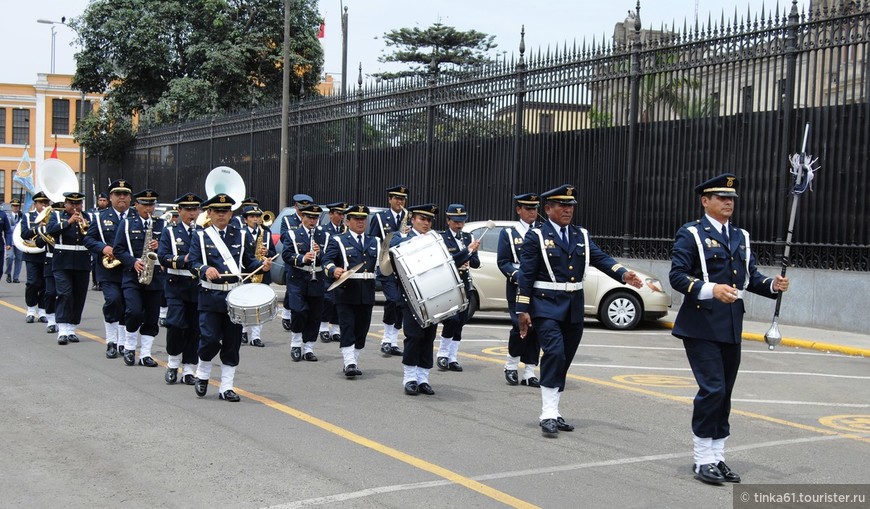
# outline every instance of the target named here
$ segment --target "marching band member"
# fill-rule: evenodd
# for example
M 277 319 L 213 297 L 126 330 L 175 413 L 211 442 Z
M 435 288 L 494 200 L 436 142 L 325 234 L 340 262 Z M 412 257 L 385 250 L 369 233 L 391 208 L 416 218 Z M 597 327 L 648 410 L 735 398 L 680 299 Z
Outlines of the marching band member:
M 248 197 L 243 199 L 240 205 L 240 214 L 233 217 L 230 224 L 240 229 L 247 226 L 247 218 L 244 212 L 247 207 L 252 206 L 260 209 L 260 203 L 258 199 L 252 196 Z
M 198 398 L 206 395 L 214 356 L 219 354 L 222 365 L 219 399 L 237 403 L 241 399 L 234 391 L 234 375 L 239 362 L 242 329 L 240 325 L 232 322 L 228 314 L 226 298 L 229 291 L 241 284 L 242 270 L 253 271 L 262 266 L 262 270 L 269 271 L 272 263 L 268 258 L 261 263 L 255 259 L 254 247 L 249 234 L 244 230 L 229 226 L 234 199 L 224 193 L 218 193 L 202 204 L 211 220 L 211 227 L 195 232 L 188 256 L 188 269 L 199 277 L 200 283 L 198 302 L 200 337 L 197 355 L 199 359 L 194 387 Z
M 698 392 L 693 401 L 692 428 L 695 478 L 708 484 L 740 483 L 741 477 L 724 462 L 726 440 L 730 435 L 731 396 L 740 365 L 742 324 L 745 311 L 743 297 L 746 291 L 770 298 L 788 289 L 789 279 L 778 274 L 773 278 L 766 277 L 758 271 L 755 258 L 750 249 L 748 232 L 732 225 L 730 219 L 734 211 L 739 181 L 735 175 L 726 172 L 694 187 L 705 213 L 702 218 L 683 225 L 677 232 L 672 251 L 672 264 L 669 276 L 672 287 L 685 296 L 673 327 L 673 336 L 682 339 L 689 363 L 698 385 Z
M 397 286 L 403 297 L 402 302 L 402 316 L 406 339 L 402 362 L 403 366 L 403 383 L 405 395 L 415 395 L 422 393 L 428 395 L 434 395 L 434 391 L 429 382 L 429 373 L 433 364 L 433 351 L 434 341 L 437 331 L 437 323 L 423 328 L 419 325 L 409 307 L 402 286 Z M 424 204 L 408 208 L 411 228 L 406 236 L 394 235 L 390 243 L 391 248 L 411 239 L 416 236 L 428 233 L 431 229 L 434 218 L 438 211 L 437 207 L 433 204 Z
M 58 345 L 65 345 L 69 342 L 78 343 L 79 339 L 75 333 L 76 326 L 80 323 L 89 283 L 90 256 L 87 249 L 83 244 L 87 225 L 82 211 L 84 195 L 77 192 L 65 192 L 64 212 L 52 213 L 45 232 L 55 240 L 53 263 L 52 269 L 55 280 L 57 295 L 57 307 Z
M 287 242 L 288 231 L 297 229 L 302 223 L 302 219 L 299 211 L 301 207 L 309 205 L 313 203 L 314 199 L 310 196 L 306 194 L 295 194 L 293 198 L 295 209 L 295 213 L 286 215 L 283 219 L 280 228 L 280 235 L 279 239 L 282 244 Z M 290 307 L 289 297 L 289 292 L 285 292 L 283 303 L 282 316 L 282 325 L 285 330 L 290 331 L 292 314 Z M 290 271 L 285 265 L 285 287 L 289 285 Z
M 464 286 L 466 295 L 470 295 L 472 287 L 470 268 L 480 268 L 480 262 L 478 252 L 480 243 L 471 234 L 461 231 L 467 219 L 467 208 L 461 204 L 450 204 L 446 212 L 448 229 L 442 233 L 447 248 L 452 257 Z M 460 372 L 464 370 L 458 361 L 458 350 L 461 339 L 463 326 L 468 320 L 468 308 L 444 320 L 442 324 L 442 331 L 436 360 L 439 370 L 444 371 L 448 370 Z
M 123 267 L 122 288 L 125 303 L 126 339 L 124 361 L 126 365 L 133 366 L 135 362 L 136 332 L 140 334 L 141 342 L 138 365 L 149 367 L 158 367 L 157 362 L 151 357 L 151 349 L 155 338 L 159 330 L 159 309 L 162 297 L 164 284 L 164 274 L 162 268 L 156 261 L 146 256 L 146 251 L 156 259 L 160 236 L 164 228 L 164 219 L 152 217 L 159 194 L 148 188 L 135 194 L 135 212 L 121 222 L 112 247 L 114 256 L 121 261 Z M 152 279 L 147 282 L 140 282 L 140 275 L 149 271 Z
M 113 248 L 117 231 L 122 220 L 127 216 L 131 203 L 132 189 L 125 179 L 117 179 L 110 183 L 108 192 L 110 206 L 96 214 L 96 220 L 91 223 L 84 242 L 90 251 L 98 258 L 96 266 L 97 283 L 102 290 L 104 298 L 102 309 L 107 343 L 106 357 L 112 359 L 123 353 L 124 344 L 127 340 L 124 297 L 122 287 L 123 268 L 118 260 L 114 257 Z M 135 343 L 135 331 L 132 339 Z
M 518 319 L 516 312 L 516 297 L 520 265 L 520 258 L 526 233 L 532 228 L 539 228 L 541 224 L 537 221 L 539 204 L 538 194 L 533 193 L 525 193 L 513 197 L 515 204 L 515 211 L 519 219 L 515 225 L 501 230 L 497 250 L 497 263 L 506 280 L 506 296 L 512 327 L 509 333 L 507 358 L 504 370 L 505 379 L 508 385 L 515 386 L 519 384 L 536 388 L 540 386 L 535 370 L 539 361 L 540 351 L 536 329 L 530 328 L 524 338 L 520 338 Z M 524 370 L 521 382 L 518 376 L 519 362 L 524 362 Z
M 261 223 L 263 212 L 257 205 L 249 205 L 244 207 L 243 215 L 245 222 L 245 226 L 255 247 L 255 257 L 259 260 L 275 257 L 276 251 L 272 241 L 271 231 Z M 242 343 L 247 343 L 249 338 L 251 346 L 264 347 L 261 337 L 262 324 L 243 326 Z M 270 272 L 261 272 L 251 278 L 248 282 L 258 282 L 268 285 L 272 282 Z
M 288 230 L 283 245 L 282 258 L 285 263 L 285 270 L 289 270 L 286 291 L 289 296 L 289 301 L 291 312 L 291 360 L 297 362 L 302 359 L 312 362 L 318 361 L 312 347 L 316 343 L 325 290 L 322 266 L 322 248 L 327 240 L 325 232 L 316 228 L 317 222 L 322 210 L 319 205 L 309 204 L 298 209 L 302 219 L 302 225 L 294 230 Z
M 542 411 L 540 417 L 540 426 L 545 436 L 554 436 L 560 431 L 571 431 L 575 428 L 566 422 L 559 412 L 560 393 L 564 391 L 566 376 L 582 337 L 584 320 L 584 298 L 582 288 L 587 266 L 592 265 L 614 280 L 640 287 L 643 283 L 636 273 L 629 271 L 601 250 L 591 239 L 586 230 L 571 224 L 576 198 L 575 187 L 564 185 L 539 195 L 545 203 L 546 221 L 538 228 L 531 229 L 526 235 L 520 257 L 519 284 L 516 309 L 522 338 L 532 326 L 537 330 L 539 341 L 544 353 L 541 362 L 541 379 Z
M 45 247 L 45 262 L 43 270 L 45 288 L 44 301 L 47 321 L 46 324 L 46 333 L 50 334 L 54 334 L 58 332 L 58 327 L 56 321 L 56 314 L 57 298 L 56 283 L 53 272 L 53 266 L 54 246 L 45 241 L 46 226 L 40 225 L 35 226 L 42 234 L 37 237 L 35 241 L 37 247 Z M 52 210 L 51 214 L 64 211 L 64 202 L 58 202 L 51 205 Z
M 331 341 L 340 342 L 341 338 L 339 331 L 339 322 L 336 310 L 334 292 L 325 292 L 323 311 L 320 324 L 319 335 L 322 342 L 327 343 Z M 349 206 L 343 202 L 336 202 L 326 205 L 330 221 L 324 227 L 318 227 L 327 233 L 327 245 L 323 247 L 325 251 L 328 250 L 328 243 L 329 239 L 339 236 L 347 231 L 347 227 L 344 223 L 345 217 L 345 211 Z M 327 287 L 331 285 L 330 279 L 326 277 L 325 284 Z
M 397 356 L 404 354 L 398 347 L 398 334 L 403 324 L 402 307 L 402 296 L 395 274 L 385 276 L 378 271 L 377 279 L 381 284 L 385 300 L 383 314 L 384 332 L 381 347 L 382 354 Z M 404 208 L 409 192 L 408 188 L 403 185 L 398 185 L 387 189 L 389 204 L 389 210 L 385 210 L 378 213 L 373 217 L 370 223 L 368 234 L 384 240 L 389 233 L 394 233 L 394 238 L 403 234 L 403 226 L 408 224 L 409 219 Z
M 26 323 L 33 323 L 37 321 L 44 323 L 48 322 L 45 309 L 45 279 L 44 275 L 45 257 L 45 251 L 34 253 L 23 253 L 23 257 L 26 267 L 25 303 L 27 307 L 27 313 L 25 319 Z M 20 230 L 22 239 L 34 239 L 38 236 L 37 225 L 35 222 L 36 217 L 46 208 L 50 206 L 50 199 L 41 191 L 33 195 L 34 210 L 23 216 Z
M 110 204 L 108 194 L 102 191 L 97 197 L 97 202 L 95 207 L 88 212 L 89 222 L 93 224 L 99 221 L 101 212 L 107 209 Z M 91 270 L 92 290 L 102 290 L 97 279 L 97 265 L 101 262 L 99 253 L 91 252 Z
M 174 201 L 179 212 L 179 219 L 173 226 L 165 228 L 165 234 L 161 235 L 158 250 L 158 256 L 161 264 L 166 270 L 164 293 L 167 303 L 166 332 L 166 349 L 169 356 L 165 380 L 166 384 L 175 384 L 178 379 L 178 369 L 182 366 L 182 382 L 187 385 L 194 385 L 197 361 L 197 351 L 200 333 L 199 329 L 198 302 L 199 285 L 197 279 L 187 268 L 191 243 L 197 229 L 196 220 L 199 215 L 202 198 L 192 193 L 187 193 Z
M 22 253 L 12 241 L 11 233 L 17 224 L 21 221 L 22 215 L 20 211 L 21 203 L 19 199 L 12 199 L 9 203 L 11 209 L 7 217 L 9 221 L 10 230 L 9 243 L 7 244 L 6 257 L 7 266 L 6 267 L 6 277 L 7 283 L 20 283 L 19 279 L 23 257 Z
M 324 258 L 324 267 L 331 279 L 339 279 L 347 269 L 363 263 L 362 267 L 349 277 L 347 281 L 333 291 L 340 328 L 340 346 L 344 365 L 343 372 L 348 379 L 363 375 L 359 368 L 359 358 L 361 350 L 365 347 L 366 338 L 370 326 L 375 292 L 374 274 L 380 257 L 380 241 L 375 237 L 365 234 L 366 219 L 369 214 L 369 208 L 361 204 L 346 209 L 349 231 L 334 237 L 328 244 Z

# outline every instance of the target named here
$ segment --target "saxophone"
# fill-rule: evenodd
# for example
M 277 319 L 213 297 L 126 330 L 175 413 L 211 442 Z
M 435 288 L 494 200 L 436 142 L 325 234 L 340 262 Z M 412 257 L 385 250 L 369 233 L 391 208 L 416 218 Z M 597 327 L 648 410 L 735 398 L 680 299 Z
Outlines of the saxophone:
M 138 282 L 143 285 L 149 285 L 153 278 L 155 265 L 158 260 L 158 255 L 151 249 L 150 245 L 152 240 L 154 220 L 152 219 L 151 227 L 145 232 L 145 236 L 141 258 L 146 267 L 142 271 L 138 276 Z
M 259 233 L 256 239 L 255 258 L 261 262 L 265 259 L 267 254 L 267 250 L 266 246 L 264 242 L 264 228 L 260 227 L 259 229 Z M 251 283 L 261 283 L 265 274 L 261 271 L 251 277 Z

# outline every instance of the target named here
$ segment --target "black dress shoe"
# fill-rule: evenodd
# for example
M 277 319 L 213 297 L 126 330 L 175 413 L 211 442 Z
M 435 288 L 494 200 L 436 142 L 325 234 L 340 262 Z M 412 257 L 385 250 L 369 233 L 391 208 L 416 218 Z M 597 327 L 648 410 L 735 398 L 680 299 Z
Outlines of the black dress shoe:
M 97 284 L 93 284 L 91 288 L 91 290 L 95 291 L 99 291 L 101 289 L 99 285 Z
M 331 341 L 331 337 L 328 331 L 320 331 L 319 334 L 320 340 L 324 343 L 328 343 Z
M 70 334 L 68 337 L 69 342 L 72 343 L 77 343 L 80 341 L 76 334 Z
M 316 362 L 319 360 L 318 359 L 313 352 L 307 352 L 303 355 L 303 359 L 310 362 Z
M 725 481 L 724 477 L 714 462 L 709 464 L 699 465 L 694 466 L 695 478 L 701 481 L 709 484 L 720 485 Z
M 449 371 L 462 372 L 463 370 L 462 366 L 459 363 L 454 361 L 455 362 L 450 362 L 448 365 L 448 369 Z
M 259 338 L 254 338 L 251 342 L 251 346 L 258 347 L 263 347 L 265 346 L 261 339 Z
M 49 324 L 46 328 L 46 333 L 52 334 L 57 333 L 57 326 L 54 324 L 50 325 Z
M 164 318 L 159 318 L 158 325 L 161 327 L 166 327 L 166 319 Z
M 291 347 L 291 360 L 295 362 L 299 362 L 302 358 L 301 347 Z
M 559 431 L 558 424 L 556 419 L 545 419 L 540 421 L 540 425 L 542 432 L 545 436 L 553 436 L 557 435 Z
M 390 343 L 381 343 L 380 347 L 381 351 L 384 355 L 388 356 L 390 355 L 391 345 Z
M 519 384 L 518 377 L 518 370 L 513 370 L 505 369 L 504 372 L 505 379 L 508 385 L 515 386 Z
M 526 386 L 533 387 L 535 388 L 540 387 L 539 379 L 535 377 L 531 377 L 527 379 L 523 379 L 520 383 L 521 385 Z
M 195 392 L 197 396 L 201 398 L 206 395 L 209 381 L 208 379 L 200 379 L 196 378 L 194 384 Z
M 570 432 L 574 430 L 574 426 L 566 422 L 563 417 L 557 417 L 556 422 L 557 428 L 559 431 Z
M 16 279 L 15 279 L 11 282 L 16 283 L 20 283 L 20 280 Z
M 287 319 L 282 319 L 281 324 L 282 322 L 282 327 L 283 327 L 285 331 L 289 331 L 291 326 L 291 320 Z
M 241 338 L 241 343 L 243 344 L 247 344 L 248 342 L 248 336 L 247 332 L 243 332 Z
M 7 283 L 11 283 L 12 281 L 11 276 L 7 275 L 6 280 Z
M 111 342 L 107 344 L 106 357 L 106 358 L 110 359 L 114 359 L 118 356 L 118 352 L 116 343 L 112 342 Z
M 332 341 L 338 343 L 340 343 L 341 339 L 341 335 L 339 334 L 333 334 L 331 338 Z
M 391 345 L 390 347 L 389 354 L 393 356 L 402 356 L 403 354 L 402 350 L 400 350 L 397 346 L 393 346 Z
M 149 356 L 145 356 L 147 357 L 140 358 L 138 362 L 139 366 L 152 367 L 157 367 L 158 363 L 151 357 Z
M 68 336 L 64 335 L 58 337 L 57 341 L 59 345 L 67 345 L 68 343 Z
M 167 368 L 164 379 L 167 384 L 174 384 L 177 382 L 178 368 Z
M 187 374 L 182 377 L 182 383 L 188 385 L 195 385 L 195 379 L 194 375 L 190 374 Z
M 28 314 L 25 318 L 25 322 L 29 324 L 32 323 L 33 323 L 36 321 L 36 317 L 33 315 Z
M 415 396 L 419 394 L 419 389 L 418 385 L 416 381 L 410 381 L 404 384 L 404 390 L 405 394 Z
M 737 483 L 741 483 L 741 477 L 729 467 L 723 462 L 725 461 L 721 461 L 716 465 L 723 477 L 725 482 Z
M 348 378 L 354 378 L 356 375 L 356 365 L 354 364 L 349 364 L 349 365 L 345 367 L 343 371 L 345 376 Z
M 128 366 L 133 366 L 135 363 L 135 351 L 133 350 L 125 350 L 123 354 L 124 363 Z
M 436 393 L 433 389 L 430 384 L 423 382 L 425 383 L 420 383 L 418 386 L 418 392 L 427 395 L 433 395 Z
M 224 400 L 230 402 L 240 402 L 240 398 L 232 389 L 219 393 L 219 399 Z
M 437 357 L 436 362 L 437 367 L 441 371 L 446 371 L 448 368 L 448 358 L 446 357 Z
M 45 316 L 40 316 L 38 319 L 39 322 L 42 323 L 48 323 L 48 318 Z

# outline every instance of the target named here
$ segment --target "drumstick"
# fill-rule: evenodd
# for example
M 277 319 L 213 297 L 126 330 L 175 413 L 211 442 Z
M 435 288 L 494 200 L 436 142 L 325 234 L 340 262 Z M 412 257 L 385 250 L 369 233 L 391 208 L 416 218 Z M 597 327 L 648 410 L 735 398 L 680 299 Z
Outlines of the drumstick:
M 239 283 L 243 283 L 263 269 L 263 265 L 262 265 L 252 272 L 247 274 Z M 268 258 L 269 261 L 274 261 L 279 255 L 280 257 L 280 252 L 272 257 Z
M 486 228 L 484 232 L 481 234 L 480 238 L 476 239 L 479 243 L 486 233 L 496 226 L 494 222 L 495 221 L 489 220 L 486 224 Z

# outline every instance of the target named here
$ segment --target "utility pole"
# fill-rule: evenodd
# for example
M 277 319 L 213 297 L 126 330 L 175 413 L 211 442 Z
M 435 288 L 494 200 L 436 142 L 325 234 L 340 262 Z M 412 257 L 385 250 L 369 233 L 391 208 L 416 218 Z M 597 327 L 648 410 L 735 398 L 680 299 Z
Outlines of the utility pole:
M 279 178 L 278 212 L 288 205 L 289 157 L 289 101 L 290 71 L 289 67 L 290 59 L 290 22 L 291 0 L 284 0 L 284 29 L 283 52 L 282 89 L 281 137 L 281 146 Z

